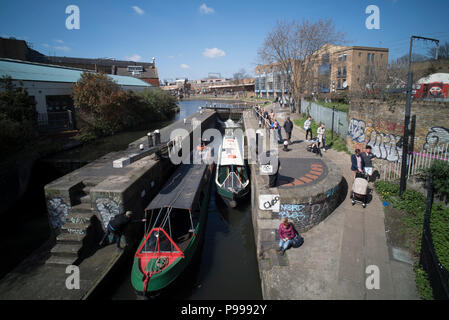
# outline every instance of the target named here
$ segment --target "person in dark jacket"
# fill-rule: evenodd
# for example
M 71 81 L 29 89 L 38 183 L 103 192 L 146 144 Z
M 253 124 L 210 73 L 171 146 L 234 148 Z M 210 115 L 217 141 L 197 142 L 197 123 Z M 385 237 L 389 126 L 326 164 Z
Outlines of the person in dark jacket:
M 361 151 L 360 149 L 356 149 L 354 154 L 351 157 L 351 170 L 353 174 L 353 178 L 355 179 L 356 173 L 362 173 L 363 175 L 363 169 L 364 165 L 363 163 L 363 159 L 361 156 Z
M 126 230 L 126 228 L 129 223 L 144 222 L 147 220 L 145 219 L 133 220 L 131 219 L 132 215 L 132 211 L 128 211 L 124 214 L 117 215 L 111 219 L 107 226 L 105 234 L 99 245 L 103 246 L 106 240 L 111 233 L 113 234 L 116 241 L 117 248 L 121 250 L 120 243 L 121 237 Z
M 287 117 L 287 119 L 284 124 L 283 126 L 285 131 L 287 135 L 287 138 L 288 144 L 291 144 L 291 137 L 293 126 L 293 124 L 289 117 Z

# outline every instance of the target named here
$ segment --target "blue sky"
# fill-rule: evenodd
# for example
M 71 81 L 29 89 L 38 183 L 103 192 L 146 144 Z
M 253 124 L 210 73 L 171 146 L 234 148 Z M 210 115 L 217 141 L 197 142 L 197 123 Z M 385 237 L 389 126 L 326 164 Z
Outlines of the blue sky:
M 45 54 L 63 56 L 97 58 L 103 57 L 149 61 L 155 56 L 160 79 L 173 79 L 183 77 L 198 79 L 206 77 L 209 72 L 219 73 L 229 78 L 242 67 L 250 74 L 258 62 L 257 51 L 261 46 L 266 35 L 275 25 L 277 20 L 308 19 L 315 21 L 321 18 L 331 18 L 338 29 L 346 33 L 348 45 L 375 46 L 390 48 L 390 58 L 396 58 L 408 53 L 410 35 L 417 35 L 437 38 L 443 41 L 449 41 L 449 0 L 435 0 L 431 2 L 412 0 L 344 0 L 340 1 L 324 0 L 307 1 L 297 0 L 278 0 L 274 1 L 256 0 L 185 0 L 181 1 L 125 0 L 118 1 L 94 0 L 87 1 L 73 0 L 41 0 L 37 1 L 9 0 L 0 0 L 0 36 L 11 36 L 28 41 L 37 50 Z M 68 16 L 65 12 L 67 5 L 77 5 L 80 10 L 80 30 L 68 30 L 64 24 Z M 368 30 L 365 26 L 365 21 L 369 15 L 364 12 L 368 5 L 377 5 L 380 10 L 380 30 Z M 416 43 L 416 52 L 423 52 L 426 48 L 425 43 Z

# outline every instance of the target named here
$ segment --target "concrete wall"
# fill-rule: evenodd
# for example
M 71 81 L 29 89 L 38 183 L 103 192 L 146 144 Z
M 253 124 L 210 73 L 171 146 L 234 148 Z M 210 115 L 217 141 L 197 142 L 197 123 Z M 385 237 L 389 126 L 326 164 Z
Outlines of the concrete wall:
M 372 146 L 373 152 L 377 158 L 390 162 L 400 161 L 402 153 L 402 145 L 404 129 L 405 101 L 383 102 L 375 100 L 371 101 L 365 100 L 363 101 L 355 101 L 351 103 L 348 115 L 349 128 L 348 129 L 348 135 L 346 139 L 348 147 L 351 151 L 357 148 L 364 148 L 367 144 Z M 441 102 L 431 102 L 417 101 L 412 103 L 411 110 L 411 115 L 416 115 L 416 128 L 414 146 L 414 151 L 418 151 L 430 149 L 437 147 L 444 148 L 449 142 L 449 104 Z

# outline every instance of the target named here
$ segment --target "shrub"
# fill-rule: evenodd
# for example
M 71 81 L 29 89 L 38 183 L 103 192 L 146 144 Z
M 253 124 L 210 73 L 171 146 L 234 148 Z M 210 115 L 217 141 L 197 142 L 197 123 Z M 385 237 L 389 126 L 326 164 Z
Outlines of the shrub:
M 35 110 L 35 102 L 28 94 L 24 88 L 14 86 L 10 77 L 2 77 L 0 81 L 0 143 L 3 152 L 15 150 L 27 145 L 31 144 L 38 138 L 37 119 L 37 113 Z
M 447 200 L 449 197 L 449 162 L 444 161 L 440 160 L 435 160 L 432 164 L 430 168 L 425 172 L 431 173 L 433 177 L 433 183 L 434 189 L 437 195 L 444 196 Z

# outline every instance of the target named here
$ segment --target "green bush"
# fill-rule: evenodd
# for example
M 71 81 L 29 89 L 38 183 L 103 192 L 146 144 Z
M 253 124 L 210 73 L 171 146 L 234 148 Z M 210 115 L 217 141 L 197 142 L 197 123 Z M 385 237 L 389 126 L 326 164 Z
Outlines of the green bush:
M 389 182 L 381 181 L 377 181 L 374 186 L 382 199 L 388 202 L 395 208 L 405 212 L 401 219 L 407 228 L 406 232 L 411 243 L 414 243 L 413 250 L 413 254 L 416 260 L 419 255 L 421 249 L 422 233 L 424 218 L 426 207 L 426 198 L 420 193 L 414 190 L 406 190 L 403 194 L 402 200 L 399 196 L 399 185 Z M 436 254 L 441 264 L 449 271 L 449 208 L 441 204 L 434 204 L 432 208 L 430 220 L 431 220 L 430 226 L 434 246 Z M 422 299 L 433 299 L 432 290 L 426 272 L 416 263 L 415 268 L 417 289 Z
M 3 152 L 11 152 L 15 150 L 21 149 L 25 146 L 33 144 L 38 137 L 37 120 L 37 113 L 35 110 L 35 103 L 24 88 L 14 86 L 10 77 L 4 77 L 0 79 L 0 145 Z
M 447 200 L 449 197 L 449 162 L 440 160 L 435 160 L 432 164 L 430 168 L 425 172 L 431 173 L 433 177 L 433 184 L 435 192 L 438 195 L 444 196 Z

